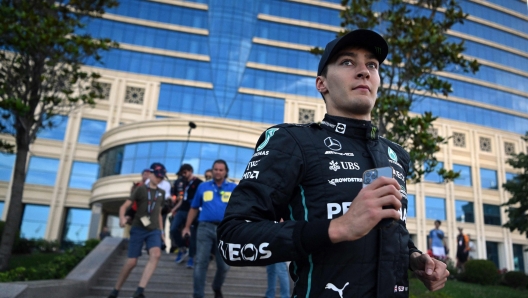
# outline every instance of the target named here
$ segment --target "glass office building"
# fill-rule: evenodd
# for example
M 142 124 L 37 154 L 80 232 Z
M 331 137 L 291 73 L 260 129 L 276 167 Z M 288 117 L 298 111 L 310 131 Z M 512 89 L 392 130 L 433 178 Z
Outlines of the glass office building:
M 340 31 L 340 0 L 315 1 L 311 0 L 198 0 L 194 1 L 144 0 L 126 0 L 99 19 L 90 22 L 84 30 L 97 37 L 108 37 L 120 43 L 120 48 L 103 53 L 104 66 L 88 60 L 86 68 L 100 73 L 106 96 L 93 108 L 85 107 L 57 120 L 55 130 L 41 132 L 32 147 L 24 196 L 25 209 L 21 229 L 25 237 L 67 240 L 77 242 L 96 236 L 103 225 L 109 225 L 114 236 L 120 236 L 116 215 L 120 205 L 128 195 L 133 181 L 139 180 L 141 171 L 155 161 L 165 163 L 172 180 L 182 161 L 192 165 L 200 178 L 216 158 L 226 159 L 230 167 L 230 178 L 236 181 L 241 178 L 260 133 L 270 126 L 282 122 L 303 123 L 322 120 L 325 112 L 324 104 L 314 85 L 319 58 L 307 52 L 312 47 L 322 47 Z M 407 186 L 413 208 L 407 218 L 408 228 L 419 248 L 426 249 L 428 232 L 436 219 L 441 219 L 451 252 L 451 258 L 455 258 L 457 226 L 463 227 L 476 243 L 478 257 L 493 260 L 499 268 L 522 270 L 528 269 L 527 237 L 500 227 L 508 219 L 501 205 L 509 196 L 500 185 L 515 176 L 515 170 L 505 163 L 510 153 L 527 152 L 527 144 L 519 138 L 528 130 L 528 10 L 526 1 L 517 0 L 501 1 L 464 0 L 459 3 L 469 16 L 465 23 L 454 27 L 449 33 L 449 39 L 466 41 L 465 57 L 478 59 L 482 66 L 477 74 L 446 72 L 438 75 L 452 83 L 454 92 L 448 97 L 428 97 L 412 107 L 413 112 L 431 111 L 440 117 L 435 126 L 435 132 L 445 137 L 453 136 L 446 145 L 442 145 L 438 158 L 446 168 L 461 171 L 461 177 L 452 183 L 438 183 L 438 177 L 430 174 L 423 183 Z M 4 154 L 0 160 L 0 208 L 4 220 L 7 212 L 14 156 Z M 189 120 L 198 126 L 190 130 Z

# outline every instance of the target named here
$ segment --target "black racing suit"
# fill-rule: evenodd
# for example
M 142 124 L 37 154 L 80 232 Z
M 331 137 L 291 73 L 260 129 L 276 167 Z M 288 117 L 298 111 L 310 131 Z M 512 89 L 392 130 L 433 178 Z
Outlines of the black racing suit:
M 223 220 L 218 229 L 219 248 L 226 262 L 232 266 L 258 266 L 291 260 L 290 274 L 295 284 L 293 297 L 379 297 L 408 297 L 408 280 L 409 254 L 417 250 L 410 238 L 405 225 L 407 206 L 405 178 L 408 170 L 409 155 L 402 147 L 378 136 L 377 128 L 368 121 L 361 121 L 327 115 L 321 124 L 281 124 L 268 129 L 259 139 L 253 156 L 240 183 L 232 194 Z M 332 244 L 327 231 L 331 220 L 344 214 L 362 187 L 362 176 L 365 169 L 392 166 L 393 175 L 400 185 L 402 196 L 401 220 L 384 219 L 365 236 L 357 240 Z

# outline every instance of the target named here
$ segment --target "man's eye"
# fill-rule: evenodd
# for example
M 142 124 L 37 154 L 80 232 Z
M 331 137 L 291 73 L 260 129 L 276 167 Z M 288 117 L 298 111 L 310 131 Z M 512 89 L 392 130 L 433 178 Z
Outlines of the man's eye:
M 353 63 L 351 60 L 350 60 L 344 60 L 344 61 L 340 63 L 343 65 L 349 66 L 354 64 Z
M 377 63 L 371 62 L 373 63 L 368 63 L 367 66 L 368 68 L 373 69 L 377 69 L 378 67 Z

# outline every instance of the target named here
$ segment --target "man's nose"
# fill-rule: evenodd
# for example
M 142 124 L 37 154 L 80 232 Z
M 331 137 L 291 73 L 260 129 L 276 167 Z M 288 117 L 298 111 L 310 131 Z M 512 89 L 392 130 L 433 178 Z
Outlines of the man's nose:
M 366 66 L 362 66 L 361 69 L 359 69 L 356 76 L 358 77 L 356 78 L 366 78 L 366 79 L 370 78 L 370 73 L 367 67 Z

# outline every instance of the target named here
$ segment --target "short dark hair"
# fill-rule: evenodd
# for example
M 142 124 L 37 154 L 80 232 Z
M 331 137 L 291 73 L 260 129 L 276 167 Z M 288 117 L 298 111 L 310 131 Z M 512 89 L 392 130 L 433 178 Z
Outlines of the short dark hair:
M 182 164 L 179 170 L 176 174 L 180 176 L 183 171 L 188 171 L 193 172 L 193 167 L 189 164 Z
M 434 223 L 436 224 L 438 221 L 438 224 L 441 224 L 441 221 L 437 219 L 437 221 L 436 219 Z
M 228 176 L 229 169 L 227 164 L 225 160 L 222 159 L 218 159 L 213 162 L 213 166 L 212 166 L 214 169 L 214 165 L 218 163 L 224 164 L 226 169 L 226 174 L 225 178 L 229 177 Z

